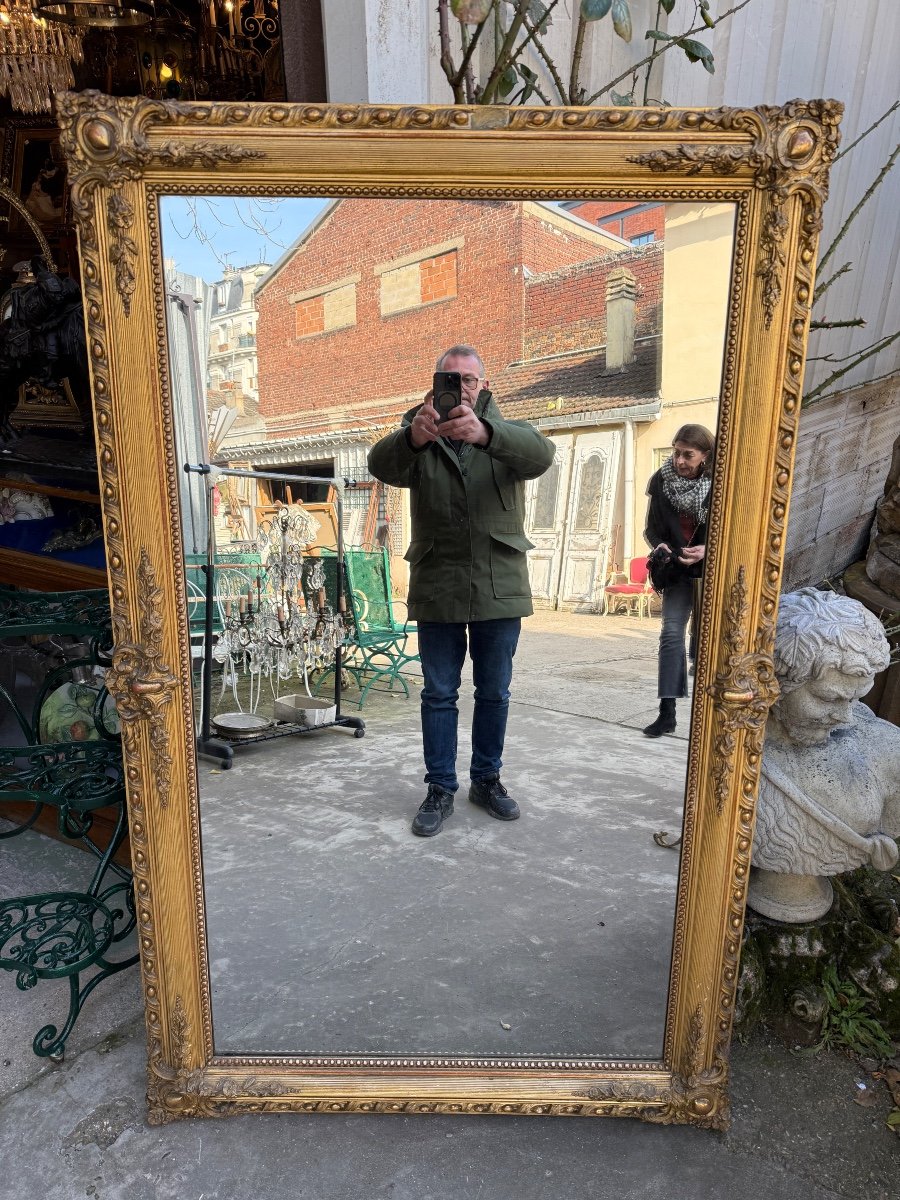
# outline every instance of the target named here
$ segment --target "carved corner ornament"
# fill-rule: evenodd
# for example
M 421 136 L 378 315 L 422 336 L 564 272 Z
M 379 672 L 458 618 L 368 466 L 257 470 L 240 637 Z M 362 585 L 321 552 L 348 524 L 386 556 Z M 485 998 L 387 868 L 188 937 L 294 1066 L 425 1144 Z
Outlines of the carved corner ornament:
M 649 1090 L 646 1083 L 639 1085 L 611 1083 L 591 1088 L 587 1094 L 592 1100 L 604 1103 L 604 1115 L 635 1116 L 655 1124 L 675 1124 L 686 1123 L 721 1130 L 728 1128 L 729 1116 L 727 1092 L 727 1061 L 715 1048 L 712 1066 L 704 1066 L 704 1049 L 706 1033 L 703 1009 L 698 1003 L 688 1023 L 685 1074 L 673 1073 L 671 1085 Z M 660 1104 L 651 1103 L 656 1097 Z
M 138 598 L 140 643 L 118 643 L 112 652 L 112 665 L 107 673 L 107 687 L 114 698 L 119 716 L 123 724 L 123 734 L 133 751 L 133 740 L 139 722 L 147 722 L 156 791 L 162 807 L 166 807 L 171 783 L 171 756 L 168 750 L 168 737 L 163 710 L 171 700 L 178 680 L 162 660 L 162 608 L 163 594 L 156 580 L 155 572 L 146 549 L 142 548 L 138 571 L 139 593 Z
M 89 249 L 98 250 L 98 241 L 92 218 L 91 197 L 98 186 L 106 189 L 106 211 L 109 239 L 109 256 L 124 314 L 129 317 L 136 284 L 135 264 L 139 250 L 131 234 L 135 219 L 134 205 L 124 191 L 124 184 L 137 180 L 150 164 L 217 166 L 265 156 L 261 150 L 200 140 L 191 144 L 150 143 L 145 130 L 152 121 L 167 123 L 172 117 L 165 104 L 134 97 L 110 97 L 93 90 L 78 94 L 64 93 L 57 97 L 57 109 L 62 145 L 67 156 L 73 213 L 79 222 L 82 240 Z
M 750 145 L 701 148 L 689 145 L 660 149 L 629 157 L 631 161 L 660 173 L 670 171 L 698 175 L 704 170 L 727 175 L 750 170 L 756 186 L 770 192 L 770 205 L 764 219 L 757 275 L 761 280 L 766 329 L 770 327 L 783 291 L 787 260 L 785 245 L 788 223 L 784 208 L 792 194 L 799 194 L 804 208 L 801 224 L 801 250 L 810 245 L 822 226 L 822 210 L 828 191 L 828 174 L 840 141 L 838 128 L 844 106 L 836 100 L 811 101 L 795 100 L 780 108 L 764 106 L 738 113 L 732 128 L 753 131 L 754 139 Z
M 771 654 L 765 644 L 768 640 L 768 628 L 758 636 L 756 648 L 749 653 L 744 650 L 748 638 L 747 619 L 749 611 L 745 568 L 740 566 L 736 580 L 731 589 L 725 616 L 724 636 L 725 659 L 707 693 L 712 697 L 715 717 L 713 778 L 717 813 L 721 816 L 725 808 L 733 772 L 738 732 L 753 731 L 761 738 L 770 707 L 778 697 L 779 690 Z
M 726 1087 L 727 1081 L 727 1062 L 717 1051 L 710 1066 L 704 1066 L 705 1025 L 703 1009 L 699 1003 L 692 1013 L 688 1024 L 686 1074 L 674 1074 L 672 1084 L 672 1103 L 666 1113 L 654 1119 L 668 1123 L 690 1123 L 707 1128 L 726 1130 L 729 1123 L 729 1111 Z
M 183 1117 L 224 1115 L 241 1110 L 226 1103 L 232 1096 L 246 1094 L 247 1085 L 252 1086 L 252 1081 L 231 1087 L 228 1080 L 222 1080 L 215 1093 L 206 1086 L 206 1071 L 191 1068 L 192 1048 L 190 1024 L 180 995 L 176 995 L 170 1026 L 171 1063 L 165 1061 L 159 1035 L 151 1032 L 148 1049 L 148 1120 L 151 1125 L 163 1125 Z M 271 1087 L 266 1085 L 266 1094 L 271 1094 Z

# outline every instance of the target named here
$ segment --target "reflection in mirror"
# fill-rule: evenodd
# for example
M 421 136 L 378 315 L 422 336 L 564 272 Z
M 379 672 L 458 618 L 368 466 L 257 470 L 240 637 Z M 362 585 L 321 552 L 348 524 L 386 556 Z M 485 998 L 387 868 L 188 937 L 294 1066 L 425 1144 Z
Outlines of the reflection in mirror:
M 684 473 L 671 445 L 685 425 L 716 431 L 733 244 L 734 206 L 726 204 L 595 201 L 234 200 L 166 197 L 162 203 L 170 369 L 180 463 L 214 461 L 243 474 L 183 477 L 182 512 L 198 732 L 206 687 L 213 733 L 233 760 L 199 759 L 201 829 L 215 1049 L 219 1053 L 553 1056 L 656 1059 L 662 1050 L 679 857 L 652 839 L 662 827 L 677 839 L 684 798 L 706 489 L 701 460 Z M 535 614 L 524 621 L 515 660 L 502 776 L 522 819 L 502 822 L 467 800 L 473 683 L 467 662 L 459 697 L 458 794 L 437 838 L 414 837 L 409 826 L 425 795 L 419 710 L 422 681 L 415 624 L 405 625 L 412 521 L 409 489 L 382 483 L 368 472 L 367 452 L 425 398 L 439 354 L 457 342 L 476 346 L 501 421 L 526 421 L 550 441 L 549 467 L 520 484 Z M 660 710 L 660 600 L 647 583 L 648 484 L 653 477 L 667 521 L 665 539 L 699 582 L 679 586 L 666 620 L 677 664 L 673 718 L 651 735 Z M 335 724 L 335 642 L 343 654 L 338 712 L 364 718 L 364 739 Z M 344 602 L 338 596 L 337 502 L 344 478 L 342 531 L 347 563 Z M 497 472 L 501 503 L 513 511 L 519 485 Z M 207 541 L 214 542 L 215 568 L 207 604 Z M 439 605 L 450 584 L 438 578 L 432 589 Z

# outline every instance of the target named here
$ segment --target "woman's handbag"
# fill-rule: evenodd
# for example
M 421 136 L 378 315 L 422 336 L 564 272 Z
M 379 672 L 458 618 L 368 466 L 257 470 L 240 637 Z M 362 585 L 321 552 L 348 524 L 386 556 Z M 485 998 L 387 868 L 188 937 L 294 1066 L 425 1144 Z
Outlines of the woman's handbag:
M 675 554 L 663 546 L 657 546 L 648 557 L 648 571 L 652 587 L 660 595 L 677 580 L 683 576 L 683 569 Z

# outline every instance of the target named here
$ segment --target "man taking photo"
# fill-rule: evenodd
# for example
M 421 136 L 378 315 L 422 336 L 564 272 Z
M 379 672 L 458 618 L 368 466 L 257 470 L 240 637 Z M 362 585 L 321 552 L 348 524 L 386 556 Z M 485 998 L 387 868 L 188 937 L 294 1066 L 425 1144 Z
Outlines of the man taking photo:
M 421 714 L 427 794 L 411 826 L 415 835 L 434 836 L 451 813 L 458 784 L 456 768 L 459 685 L 467 648 L 473 664 L 474 700 L 469 799 L 499 820 L 517 820 L 520 809 L 500 780 L 513 662 L 523 617 L 533 612 L 526 557 L 531 545 L 524 533 L 524 481 L 540 476 L 553 464 L 554 446 L 527 422 L 504 420 L 487 386 L 482 360 L 472 345 L 453 345 L 439 357 L 436 370 L 460 375 L 460 403 L 448 411 L 437 411 L 432 391 L 402 418 L 400 428 L 373 445 L 367 459 L 371 475 L 389 485 L 411 488 L 412 540 L 405 557 L 410 564 L 409 615 L 418 623 L 418 644 L 424 679 Z

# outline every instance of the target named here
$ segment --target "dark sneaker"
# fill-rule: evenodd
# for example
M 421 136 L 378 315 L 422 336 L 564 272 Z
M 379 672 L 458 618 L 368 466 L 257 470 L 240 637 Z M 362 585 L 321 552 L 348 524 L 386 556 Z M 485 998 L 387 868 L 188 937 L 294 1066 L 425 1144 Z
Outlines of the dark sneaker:
M 430 784 L 428 790 L 425 801 L 421 805 L 412 823 L 412 831 L 415 835 L 426 837 L 435 835 L 441 830 L 444 819 L 452 815 L 454 800 L 453 794 L 436 785 Z
M 508 821 L 519 819 L 520 810 L 518 805 L 509 795 L 506 789 L 500 781 L 499 775 L 485 779 L 472 781 L 470 787 L 469 800 L 475 804 L 486 809 L 490 815 L 498 819 Z

